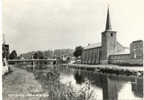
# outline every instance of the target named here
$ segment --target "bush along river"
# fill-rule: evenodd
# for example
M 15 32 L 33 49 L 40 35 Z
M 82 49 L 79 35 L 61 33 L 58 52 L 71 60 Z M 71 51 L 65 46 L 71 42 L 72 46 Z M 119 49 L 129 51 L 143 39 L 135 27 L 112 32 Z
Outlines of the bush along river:
M 35 77 L 42 86 L 42 87 L 48 94 L 49 95 L 47 99 L 50 100 L 142 100 L 143 98 L 143 77 L 141 76 L 139 77 L 135 76 L 119 75 L 103 73 L 78 69 L 70 68 L 66 67 L 62 67 L 58 65 L 54 66 L 50 66 L 48 64 L 46 69 L 35 70 L 34 73 Z

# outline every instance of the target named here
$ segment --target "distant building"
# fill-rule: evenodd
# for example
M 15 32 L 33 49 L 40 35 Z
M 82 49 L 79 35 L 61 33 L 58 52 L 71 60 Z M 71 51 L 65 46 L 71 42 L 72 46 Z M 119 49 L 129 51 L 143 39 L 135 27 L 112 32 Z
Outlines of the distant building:
M 102 32 L 101 38 L 102 36 L 101 43 L 91 44 L 90 44 L 86 47 L 85 47 L 81 57 L 82 64 L 120 64 L 137 65 L 142 65 L 143 63 L 143 41 L 141 40 L 135 41 L 130 44 L 130 50 L 127 48 L 121 45 L 117 40 L 117 35 L 116 31 L 113 31 L 111 25 L 110 17 L 109 12 L 109 8 L 107 11 L 106 27 L 104 32 Z

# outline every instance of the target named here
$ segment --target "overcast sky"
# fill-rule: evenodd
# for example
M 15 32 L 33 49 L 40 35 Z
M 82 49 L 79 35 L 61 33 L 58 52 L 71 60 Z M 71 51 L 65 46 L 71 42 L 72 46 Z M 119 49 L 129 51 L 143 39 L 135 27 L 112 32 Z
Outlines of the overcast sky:
M 74 48 L 79 45 L 85 46 L 89 43 L 94 43 L 101 42 L 101 33 L 105 28 L 105 24 L 107 7 L 107 3 L 109 3 L 110 9 L 110 14 L 112 26 L 112 30 L 117 31 L 117 38 L 120 43 L 125 46 L 129 46 L 130 43 L 135 40 L 142 39 L 144 32 L 144 14 L 143 12 L 144 8 L 143 3 L 144 5 L 144 0 L 105 0 L 3 0 L 3 33 L 5 33 L 5 38 L 7 43 L 10 44 L 10 48 L 11 50 L 15 49 L 20 53 L 35 50 L 43 50 L 59 48 Z

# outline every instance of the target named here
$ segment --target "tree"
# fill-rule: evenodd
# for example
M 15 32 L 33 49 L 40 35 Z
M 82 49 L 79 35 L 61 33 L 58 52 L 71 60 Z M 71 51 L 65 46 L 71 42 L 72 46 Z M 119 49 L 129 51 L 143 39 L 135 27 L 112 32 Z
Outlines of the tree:
M 81 56 L 83 51 L 83 47 L 81 46 L 77 46 L 75 49 L 74 53 L 72 54 L 76 57 L 77 57 Z
M 43 52 L 39 51 L 35 52 L 33 55 L 33 59 L 44 59 L 44 55 Z M 40 69 L 44 67 L 44 65 L 42 65 L 46 63 L 42 61 L 43 62 L 39 61 L 35 61 L 32 63 L 35 63 L 36 67 L 36 68 Z
M 40 51 L 38 51 L 34 53 L 33 56 L 34 59 L 44 59 L 44 56 L 42 52 Z
M 10 53 L 9 58 L 10 59 L 16 59 L 17 57 L 17 55 L 16 50 L 14 50 Z

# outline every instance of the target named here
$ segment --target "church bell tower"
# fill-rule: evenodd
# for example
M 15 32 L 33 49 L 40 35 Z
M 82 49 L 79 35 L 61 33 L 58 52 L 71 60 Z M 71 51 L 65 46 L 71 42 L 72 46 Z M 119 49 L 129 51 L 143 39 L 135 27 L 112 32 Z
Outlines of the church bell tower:
M 104 33 L 103 31 L 102 34 L 102 52 L 101 56 L 102 54 L 101 59 L 101 63 L 103 64 L 107 64 L 108 62 L 108 58 L 110 54 L 113 54 L 116 47 L 116 41 L 117 43 L 116 38 L 116 31 L 112 31 L 111 21 L 110 18 L 109 7 L 107 10 L 106 24 Z

